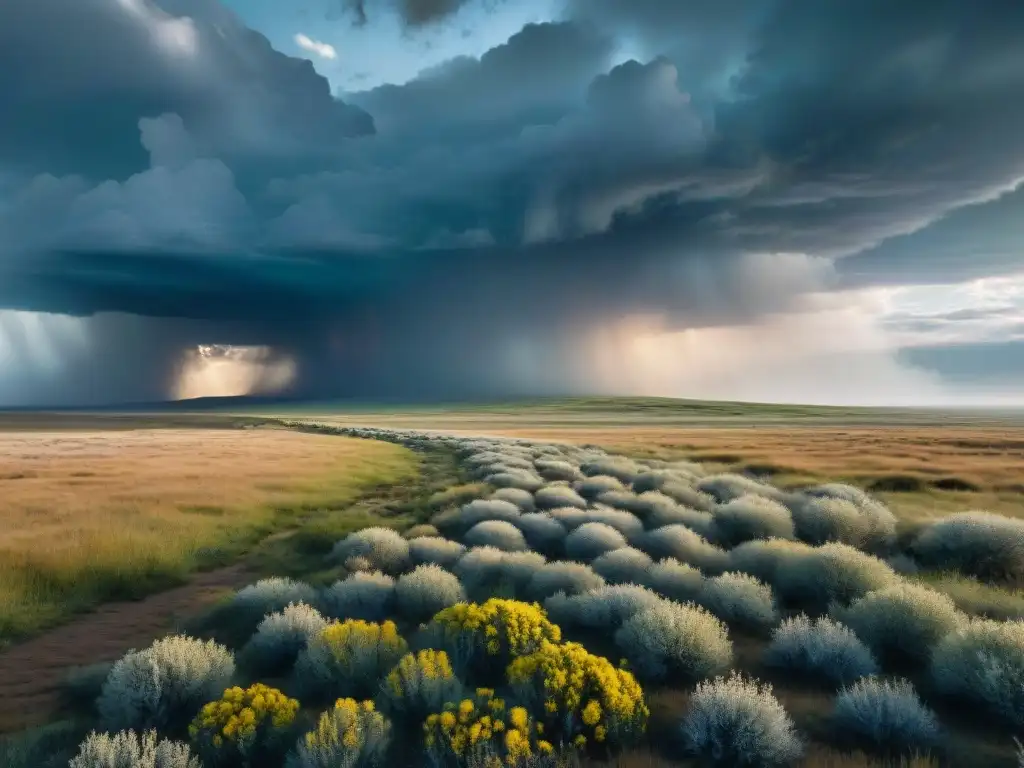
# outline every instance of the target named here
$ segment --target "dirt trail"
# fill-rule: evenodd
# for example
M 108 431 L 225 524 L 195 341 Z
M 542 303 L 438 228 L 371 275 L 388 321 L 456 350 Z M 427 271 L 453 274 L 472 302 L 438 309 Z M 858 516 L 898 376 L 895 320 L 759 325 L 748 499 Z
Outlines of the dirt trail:
M 60 707 L 60 687 L 71 668 L 117 659 L 132 648 L 141 649 L 165 634 L 174 623 L 196 616 L 228 590 L 236 589 L 251 582 L 253 577 L 243 562 L 212 571 L 197 574 L 186 584 L 137 601 L 110 603 L 57 628 L 0 652 L 0 734 L 50 722 Z

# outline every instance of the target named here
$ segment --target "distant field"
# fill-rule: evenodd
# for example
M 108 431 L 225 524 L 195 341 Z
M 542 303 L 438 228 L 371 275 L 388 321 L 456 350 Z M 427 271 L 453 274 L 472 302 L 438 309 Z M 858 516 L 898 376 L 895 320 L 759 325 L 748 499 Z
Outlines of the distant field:
M 138 596 L 178 582 L 194 568 L 224 563 L 267 534 L 285 527 L 303 510 L 344 506 L 369 487 L 412 477 L 418 464 L 413 454 L 400 447 L 381 443 L 276 430 L 152 429 L 96 429 L 107 420 L 75 424 L 73 420 L 57 420 L 62 426 L 77 426 L 76 431 L 41 431 L 41 419 L 20 423 L 20 429 L 0 432 L 0 642 L 40 629 L 78 611 L 107 600 Z

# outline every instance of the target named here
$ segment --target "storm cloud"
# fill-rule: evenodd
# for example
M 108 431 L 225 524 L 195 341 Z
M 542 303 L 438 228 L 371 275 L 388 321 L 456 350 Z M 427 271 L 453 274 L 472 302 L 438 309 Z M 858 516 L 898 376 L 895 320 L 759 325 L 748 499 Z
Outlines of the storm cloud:
M 0 6 L 0 310 L 19 311 L 0 326 L 0 354 L 16 361 L 71 331 L 25 327 L 26 311 L 75 316 L 88 344 L 55 356 L 63 377 L 27 366 L 0 391 L 0 400 L 30 393 L 50 402 L 167 397 L 201 344 L 270 349 L 263 361 L 288 361 L 294 394 L 411 397 L 592 391 L 606 332 L 638 317 L 662 331 L 759 326 L 820 309 L 820 295 L 872 285 L 926 282 L 936 274 L 1001 274 L 1013 269 L 1013 221 L 1024 221 L 1019 187 L 1024 169 L 1024 5 L 1012 1 L 744 0 L 684 3 L 655 0 L 566 2 L 563 17 L 527 26 L 479 58 L 458 57 L 403 84 L 337 95 L 306 60 L 286 57 L 214 0 L 18 0 Z M 397 5 L 413 27 L 445 17 L 463 3 L 402 3 Z M 990 217 L 989 241 L 974 241 L 970 219 Z M 994 247 L 956 248 L 957 239 Z

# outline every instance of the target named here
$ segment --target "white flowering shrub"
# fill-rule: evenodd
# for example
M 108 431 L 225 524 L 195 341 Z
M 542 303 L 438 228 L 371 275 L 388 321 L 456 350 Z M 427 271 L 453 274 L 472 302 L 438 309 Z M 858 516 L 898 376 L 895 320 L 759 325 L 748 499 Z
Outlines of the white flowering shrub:
M 304 603 L 289 604 L 283 611 L 267 615 L 260 624 L 255 633 L 242 649 L 240 659 L 245 667 L 261 674 L 273 674 L 290 670 L 301 650 L 305 648 L 309 639 L 326 627 L 327 621 L 316 609 Z
M 644 584 L 648 577 L 648 570 L 653 563 L 652 559 L 645 553 L 640 550 L 630 547 L 624 547 L 602 554 L 591 562 L 592 569 L 604 578 L 608 584 Z
M 773 632 L 771 641 L 764 653 L 763 660 L 766 665 L 824 679 L 834 684 L 847 684 L 880 672 L 878 663 L 868 647 L 847 627 L 826 617 L 813 620 L 801 614 L 783 621 Z
M 493 597 L 513 598 L 522 596 L 526 592 L 533 576 L 545 566 L 545 558 L 538 553 L 526 551 L 520 552 L 506 552 L 493 547 L 477 547 L 467 551 L 454 567 L 454 572 L 461 582 L 470 599 L 480 601 Z
M 1024 727 L 1024 621 L 971 620 L 942 639 L 932 651 L 931 678 L 936 688 L 947 695 L 982 706 L 1019 728 Z
M 527 597 L 532 600 L 544 600 L 560 591 L 568 595 L 578 594 L 604 586 L 604 579 L 585 564 L 566 561 L 550 562 L 538 569 L 531 578 L 526 590 Z
M 435 564 L 445 568 L 450 568 L 464 553 L 466 548 L 463 544 L 438 536 L 429 536 L 410 540 L 409 553 L 411 564 L 415 566 L 426 564 Z
M 288 578 L 273 577 L 260 580 L 239 590 L 232 598 L 227 608 L 231 612 L 240 616 L 246 621 L 251 621 L 250 628 L 254 627 L 264 616 L 270 613 L 281 611 L 291 603 L 303 603 L 312 604 L 316 599 L 316 590 L 310 585 Z
M 701 591 L 705 578 L 700 570 L 690 565 L 671 558 L 665 558 L 651 565 L 648 571 L 644 584 L 662 596 L 678 602 L 693 602 Z
M 654 559 L 672 558 L 695 566 L 705 572 L 720 573 L 728 569 L 729 555 L 723 550 L 711 544 L 700 535 L 683 525 L 671 525 L 648 531 L 637 545 Z
M 569 596 L 559 592 L 544 601 L 544 607 L 552 621 L 563 628 L 574 627 L 595 630 L 611 630 L 619 628 L 624 622 L 640 611 L 663 603 L 664 599 L 649 589 L 633 584 L 603 587 L 580 594 Z
M 466 594 L 459 579 L 454 575 L 437 565 L 420 565 L 412 571 L 399 577 L 395 586 L 396 602 L 399 614 L 407 620 L 418 623 L 427 620 L 441 610 L 466 599 Z
M 232 653 L 220 644 L 180 635 L 161 639 L 142 651 L 131 651 L 113 665 L 103 685 L 97 706 L 104 728 L 111 731 L 130 729 L 163 729 L 187 722 L 203 703 L 219 696 L 230 683 L 236 669 Z
M 577 484 L 576 489 L 580 496 L 591 500 L 595 499 L 603 493 L 610 491 L 623 491 L 627 488 L 621 481 L 614 477 L 601 475 L 588 477 Z
M 786 495 L 776 488 L 743 475 L 728 473 L 723 473 L 704 477 L 698 481 L 696 488 L 712 496 L 720 505 L 740 497 L 748 495 L 754 495 L 776 500 L 782 500 Z
M 728 572 L 719 576 L 705 580 L 695 601 L 710 611 L 720 619 L 728 623 L 752 629 L 762 629 L 773 626 L 779 622 L 779 615 L 771 588 L 750 575 L 736 572 Z
M 519 506 L 508 500 L 491 498 L 474 500 L 464 505 L 453 515 L 444 519 L 444 524 L 457 527 L 462 530 L 468 530 L 480 523 L 487 521 L 497 521 L 514 522 L 521 514 Z
M 526 540 L 521 531 L 511 523 L 500 520 L 488 520 L 477 524 L 468 530 L 463 538 L 465 543 L 471 547 L 483 547 L 488 546 L 511 552 L 527 550 L 528 546 Z
M 359 620 L 349 620 L 344 622 L 333 622 L 309 641 L 308 645 L 298 656 L 293 673 L 294 684 L 303 698 L 346 697 L 362 698 L 373 696 L 384 677 L 409 650 L 406 641 L 398 633 L 396 625 L 391 621 L 376 623 Z
M 536 507 L 542 510 L 547 510 L 566 507 L 573 507 L 581 509 L 586 509 L 587 501 L 568 485 L 550 485 L 537 490 L 534 495 Z
M 372 701 L 356 702 L 353 698 L 338 699 L 332 708 L 322 714 L 315 729 L 299 739 L 293 751 L 287 756 L 284 768 L 378 768 L 383 765 L 391 737 L 391 724 L 386 718 L 374 709 Z
M 868 676 L 841 690 L 836 699 L 833 718 L 835 728 L 846 736 L 856 738 L 871 745 L 875 749 L 906 752 L 924 751 L 936 745 L 939 737 L 939 726 L 935 714 L 923 704 L 911 683 L 903 679 L 887 680 Z
M 574 482 L 582 479 L 584 476 L 578 467 L 565 460 L 553 459 L 538 459 L 534 462 L 537 471 L 546 481 L 563 481 Z
M 824 612 L 832 602 L 845 605 L 871 591 L 895 585 L 900 578 L 885 561 L 844 544 L 830 543 L 781 560 L 776 571 L 774 586 L 778 595 L 787 603 L 818 612 Z
M 616 645 L 639 677 L 656 681 L 679 677 L 690 680 L 698 680 L 725 672 L 732 664 L 732 644 L 724 623 L 700 606 L 664 601 L 657 605 L 641 610 L 625 622 L 615 635 Z
M 607 552 L 627 546 L 627 541 L 618 530 L 602 523 L 588 522 L 577 528 L 568 535 L 565 541 L 565 550 L 568 557 L 574 560 L 588 562 Z
M 391 574 L 398 574 L 407 567 L 409 559 L 409 542 L 394 530 L 383 527 L 369 527 L 353 533 L 335 544 L 330 556 L 333 561 L 343 563 L 351 558 L 363 558 L 369 562 L 372 567 Z
M 112 734 L 92 732 L 80 746 L 78 753 L 69 763 L 70 768 L 202 768 L 198 757 L 193 756 L 188 744 L 165 739 L 159 739 L 155 730 L 150 730 L 139 735 L 133 729 Z
M 932 523 L 919 534 L 911 548 L 916 559 L 926 568 L 956 571 L 985 580 L 1005 580 L 1024 583 L 1024 521 L 986 512 L 968 512 L 949 516 Z
M 689 752 L 711 765 L 726 767 L 745 766 L 752 768 L 777 768 L 790 765 L 802 755 L 803 747 L 789 715 L 774 695 L 772 686 L 734 674 L 726 678 L 721 677 L 699 683 L 691 700 L 691 707 L 681 726 L 682 738 Z
M 529 491 L 518 488 L 500 488 L 491 495 L 490 499 L 508 502 L 514 504 L 521 512 L 526 513 L 535 511 L 535 504 L 533 494 Z
M 881 659 L 904 663 L 928 659 L 934 646 L 944 637 L 965 623 L 966 618 L 947 595 L 910 582 L 901 582 L 889 587 L 870 592 L 855 601 L 846 609 L 838 609 L 835 616 L 854 632 Z
M 523 534 L 530 548 L 543 554 L 550 556 L 561 552 L 567 532 L 565 527 L 547 512 L 535 512 L 521 515 L 514 523 Z
M 713 514 L 715 538 L 729 548 L 750 540 L 775 538 L 784 539 L 791 539 L 795 537 L 794 525 L 791 512 L 785 506 L 769 498 L 748 494 L 733 499 L 717 508 Z
M 329 618 L 342 620 L 351 619 L 361 619 L 369 621 L 380 621 L 394 613 L 395 597 L 395 579 L 389 575 L 376 571 L 353 573 L 343 580 L 337 581 L 321 592 L 319 603 L 322 613 Z

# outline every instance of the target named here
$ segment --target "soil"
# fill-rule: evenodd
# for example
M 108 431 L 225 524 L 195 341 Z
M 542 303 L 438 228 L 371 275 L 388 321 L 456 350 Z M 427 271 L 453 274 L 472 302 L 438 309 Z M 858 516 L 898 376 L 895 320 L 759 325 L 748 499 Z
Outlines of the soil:
M 220 597 L 251 582 L 252 576 L 245 564 L 236 564 L 224 568 L 197 574 L 187 584 L 136 601 L 111 603 L 34 638 L 0 651 L 0 735 L 53 721 L 62 708 L 61 687 L 71 669 L 118 659 L 130 650 L 145 648 L 177 624 L 200 614 Z

